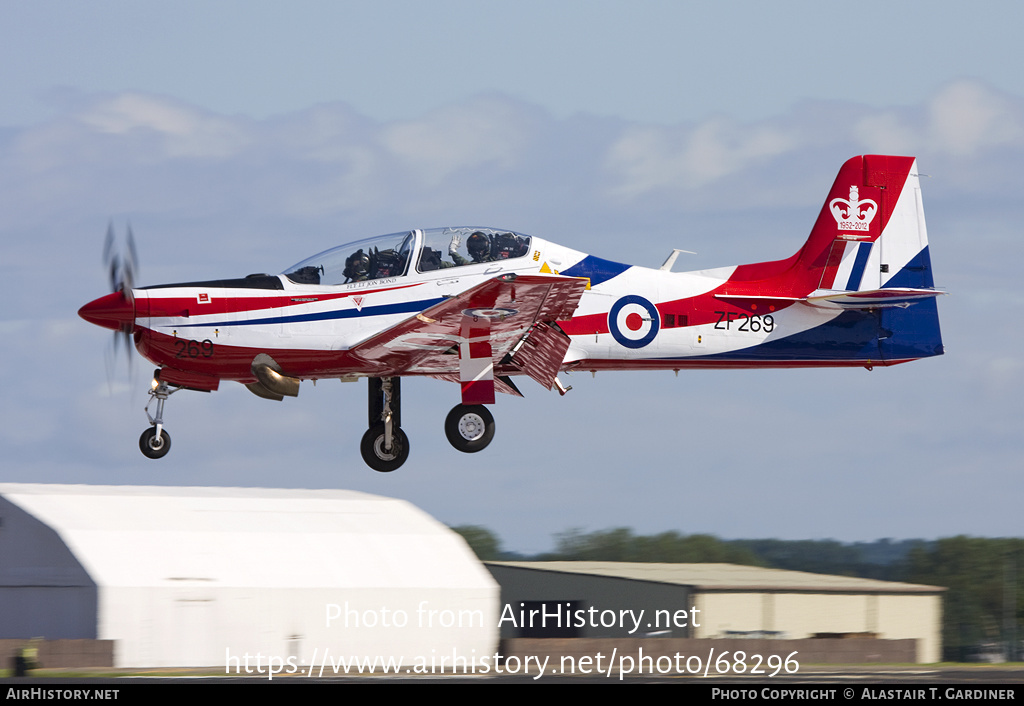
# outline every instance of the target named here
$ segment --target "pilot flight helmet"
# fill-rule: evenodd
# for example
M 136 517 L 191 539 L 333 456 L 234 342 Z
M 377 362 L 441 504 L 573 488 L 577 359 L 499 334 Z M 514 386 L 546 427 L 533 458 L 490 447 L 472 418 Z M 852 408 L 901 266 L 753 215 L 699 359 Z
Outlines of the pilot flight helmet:
M 425 246 L 421 254 L 419 262 L 419 271 L 424 272 L 440 269 L 442 265 L 441 255 L 440 251 Z
M 398 253 L 393 249 L 380 250 L 375 248 L 373 256 L 375 277 L 388 277 L 398 275 L 400 259 Z
M 469 237 L 467 241 L 467 249 L 471 257 L 476 261 L 481 261 L 489 257 L 491 253 L 491 242 L 489 237 L 484 233 L 480 231 L 475 231 Z
M 361 248 L 346 259 L 346 266 L 343 271 L 343 275 L 350 280 L 355 281 L 365 279 L 370 271 L 370 257 Z
M 519 241 L 513 233 L 500 233 L 494 236 L 493 247 L 494 255 L 496 259 L 505 259 L 517 257 L 525 253 L 520 251 Z

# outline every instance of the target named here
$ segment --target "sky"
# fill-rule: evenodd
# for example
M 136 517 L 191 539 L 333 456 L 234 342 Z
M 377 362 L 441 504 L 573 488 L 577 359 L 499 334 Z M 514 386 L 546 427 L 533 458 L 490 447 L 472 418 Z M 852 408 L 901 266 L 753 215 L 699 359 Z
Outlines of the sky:
M 1024 52 L 1018 39 L 1024 8 L 1014 3 L 832 3 L 537 2 L 203 3 L 0 1 L 0 279 L 4 297 L 0 410 L 0 481 L 69 483 L 345 488 L 407 499 L 449 525 L 486 525 L 514 552 L 548 551 L 559 531 L 631 527 L 637 532 L 711 533 L 724 538 L 833 538 L 845 541 L 957 535 L 1021 536 L 1024 365 L 1019 322 L 1020 196 L 1024 182 Z M 525 399 L 498 399 L 496 440 L 482 454 L 458 454 L 443 439 L 443 416 L 459 400 L 456 386 L 432 380 L 405 380 L 403 419 L 413 454 L 398 472 L 380 475 L 363 466 L 357 447 L 366 424 L 363 383 L 304 383 L 299 398 L 271 403 L 227 382 L 216 394 L 181 392 L 169 399 L 164 417 L 174 445 L 166 459 L 150 462 L 138 452 L 151 364 L 116 356 L 108 333 L 77 318 L 79 306 L 107 292 L 100 254 L 107 223 L 136 234 L 142 285 L 276 272 L 334 244 L 415 227 L 491 225 L 528 233 L 608 259 L 657 267 L 673 248 L 684 248 L 677 271 L 789 257 L 802 244 L 842 161 L 863 153 L 912 154 L 919 160 L 936 284 L 950 292 L 938 302 L 947 355 L 889 369 L 572 374 L 565 398 L 524 381 Z

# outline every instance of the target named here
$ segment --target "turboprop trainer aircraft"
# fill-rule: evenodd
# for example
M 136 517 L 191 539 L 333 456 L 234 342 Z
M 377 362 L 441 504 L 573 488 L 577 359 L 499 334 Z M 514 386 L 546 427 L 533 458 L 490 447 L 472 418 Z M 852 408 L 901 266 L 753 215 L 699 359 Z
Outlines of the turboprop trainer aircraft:
M 164 456 L 172 444 L 163 422 L 164 401 L 180 388 L 214 392 L 223 380 L 238 381 L 259 397 L 277 401 L 298 394 L 302 380 L 368 378 L 368 428 L 361 441 L 361 455 L 371 468 L 384 472 L 398 469 L 409 456 L 409 441 L 401 426 L 401 377 L 419 374 L 460 384 L 461 399 L 444 420 L 448 441 L 461 452 L 478 452 L 490 443 L 496 425 L 486 406 L 495 403 L 495 392 L 521 395 L 513 378 L 522 375 L 565 394 L 558 373 L 570 370 L 676 370 L 689 368 L 820 367 L 891 365 L 943 353 L 927 239 L 915 159 L 873 155 L 852 158 L 842 166 L 807 240 L 795 255 L 784 260 L 684 273 L 671 272 L 675 252 L 659 270 L 621 264 L 513 231 L 478 227 L 416 229 L 352 242 L 308 258 L 279 274 L 135 288 L 132 237 L 124 257 L 108 254 L 113 292 L 86 305 L 78 312 L 86 320 L 133 338 L 139 353 L 157 365 L 146 410 L 150 425 L 140 437 L 140 449 L 150 459 Z

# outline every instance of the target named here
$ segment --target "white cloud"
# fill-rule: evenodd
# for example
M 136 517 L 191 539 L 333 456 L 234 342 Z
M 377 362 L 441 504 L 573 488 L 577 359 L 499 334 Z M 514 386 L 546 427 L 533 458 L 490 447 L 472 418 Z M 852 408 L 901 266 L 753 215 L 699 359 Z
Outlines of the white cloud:
M 616 182 L 610 189 L 612 195 L 627 200 L 660 189 L 676 191 L 701 187 L 749 167 L 753 163 L 776 157 L 795 148 L 799 142 L 794 133 L 769 126 L 743 126 L 715 118 L 692 129 L 671 127 L 630 127 L 607 151 L 606 167 Z
M 915 154 L 921 149 L 923 140 L 920 131 L 916 131 L 906 123 L 897 112 L 879 112 L 867 115 L 856 122 L 853 127 L 854 135 L 863 146 L 866 152 L 881 154 Z
M 101 133 L 121 135 L 137 130 L 150 130 L 162 137 L 166 157 L 225 158 L 237 153 L 249 143 L 250 139 L 237 120 L 215 117 L 176 104 L 166 99 L 126 92 L 95 104 L 80 116 L 80 121 L 91 130 Z
M 917 107 L 874 109 L 853 104 L 811 103 L 799 106 L 789 115 L 747 125 L 720 117 L 695 125 L 661 126 L 596 122 L 587 116 L 557 119 L 532 106 L 499 96 L 482 97 L 437 109 L 416 119 L 381 124 L 338 102 L 262 121 L 219 115 L 163 97 L 136 93 L 94 96 L 48 122 L 13 133 L 0 150 L 0 204 L 10 220 L 37 219 L 56 201 L 111 213 L 179 211 L 212 214 L 242 207 L 254 216 L 279 212 L 295 217 L 379 220 L 385 208 L 394 222 L 434 213 L 460 213 L 527 201 L 546 209 L 564 209 L 568 197 L 574 211 L 630 212 L 642 197 L 646 207 L 735 208 L 735 193 L 744 192 L 744 204 L 801 205 L 820 198 L 821 186 L 807 183 L 807 166 L 864 152 L 917 154 L 933 170 L 939 156 L 954 161 L 939 166 L 963 188 L 984 189 L 1007 178 L 1010 156 L 985 150 L 1024 145 L 1020 105 L 978 82 L 962 81 L 950 85 Z
M 383 127 L 379 137 L 380 143 L 406 167 L 412 170 L 424 186 L 430 188 L 438 186 L 459 171 L 484 167 L 494 167 L 502 170 L 511 168 L 519 164 L 519 156 L 527 147 L 531 138 L 530 119 L 511 102 L 497 99 L 481 99 L 435 111 L 419 120 L 398 123 Z
M 915 154 L 925 152 L 962 158 L 975 158 L 987 149 L 1024 146 L 1024 113 L 1019 103 L 979 82 L 964 79 L 947 85 L 932 97 L 922 109 L 914 108 L 872 112 L 857 120 L 853 127 L 854 136 L 867 152 Z
M 1015 105 L 1004 96 L 976 82 L 964 80 L 948 85 L 930 101 L 928 108 L 928 134 L 931 148 L 957 156 L 971 157 L 982 149 L 1009 145 L 1020 146 L 1024 137 L 1024 123 L 1019 105 Z

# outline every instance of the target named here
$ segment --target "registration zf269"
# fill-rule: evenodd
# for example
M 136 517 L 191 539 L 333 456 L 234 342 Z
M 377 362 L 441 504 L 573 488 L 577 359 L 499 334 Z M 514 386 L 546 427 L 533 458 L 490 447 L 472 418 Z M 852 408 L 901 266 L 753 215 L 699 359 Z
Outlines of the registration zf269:
M 738 312 L 714 311 L 718 318 L 714 328 L 721 330 L 732 330 L 758 332 L 762 331 L 771 332 L 775 326 L 773 315 L 750 315 Z M 733 324 L 738 325 L 733 330 Z

